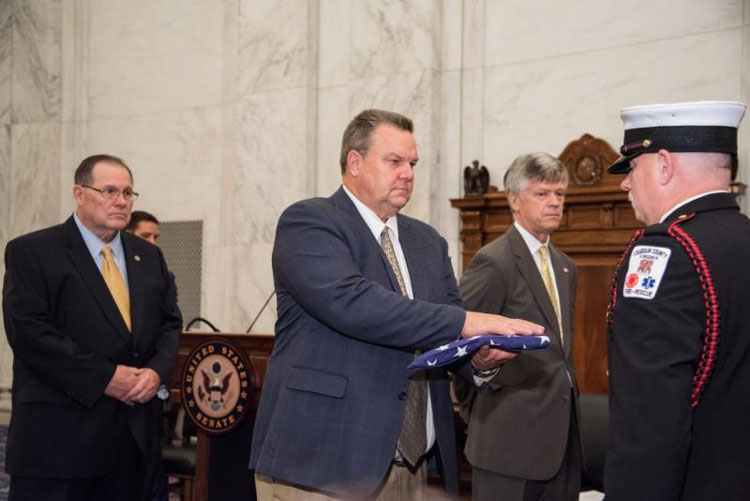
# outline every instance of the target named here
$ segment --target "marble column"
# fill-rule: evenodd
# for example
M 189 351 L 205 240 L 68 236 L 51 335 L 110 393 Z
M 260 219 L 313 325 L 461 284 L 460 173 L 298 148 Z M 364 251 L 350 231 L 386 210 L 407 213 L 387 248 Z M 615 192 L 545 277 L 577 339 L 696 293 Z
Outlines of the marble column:
M 0 201 L 3 205 L 0 217 L 0 243 L 3 248 L 10 238 L 59 222 L 60 129 L 61 21 L 61 0 L 12 0 L 0 3 Z M 10 406 L 9 392 L 12 382 L 12 355 L 3 334 L 0 344 L 0 410 L 8 410 Z
M 3 249 L 7 242 L 10 229 L 10 162 L 11 140 L 10 136 L 11 124 L 11 75 L 12 63 L 11 59 L 12 19 L 12 4 L 6 1 L 0 3 L 0 245 Z M 8 391 L 11 385 L 12 355 L 6 340 L 2 318 L 2 312 L 0 308 L 0 412 L 10 410 L 10 395 Z M 0 275 L 4 274 L 4 252 L 0 252 Z
M 750 105 L 750 0 L 744 0 L 743 5 L 742 42 L 741 81 L 741 99 L 746 105 Z M 739 170 L 737 180 L 747 185 L 750 185 L 750 140 L 748 140 L 748 131 L 750 131 L 750 113 L 747 112 L 740 130 L 739 136 L 740 146 L 739 155 Z M 747 215 L 750 211 L 750 196 L 746 195 L 742 199 L 742 207 Z

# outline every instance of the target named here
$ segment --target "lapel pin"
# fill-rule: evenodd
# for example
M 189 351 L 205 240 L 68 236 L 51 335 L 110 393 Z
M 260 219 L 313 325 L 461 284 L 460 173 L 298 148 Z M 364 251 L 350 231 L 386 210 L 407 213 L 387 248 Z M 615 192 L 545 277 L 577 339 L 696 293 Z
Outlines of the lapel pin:
M 567 267 L 563 267 L 563 272 L 565 273 L 569 273 L 569 269 Z
M 134 259 L 136 262 L 140 262 L 141 259 L 139 255 L 135 255 L 134 258 Z

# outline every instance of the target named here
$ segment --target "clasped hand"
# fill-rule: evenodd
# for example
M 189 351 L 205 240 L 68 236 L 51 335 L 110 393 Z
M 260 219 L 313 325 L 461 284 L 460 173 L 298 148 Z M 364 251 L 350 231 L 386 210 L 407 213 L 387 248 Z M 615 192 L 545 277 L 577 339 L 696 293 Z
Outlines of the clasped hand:
M 161 381 L 159 376 L 153 369 L 147 368 L 138 368 L 122 365 L 117 365 L 114 375 L 107 386 L 104 393 L 109 396 L 131 406 L 137 403 L 147 403 L 156 393 Z

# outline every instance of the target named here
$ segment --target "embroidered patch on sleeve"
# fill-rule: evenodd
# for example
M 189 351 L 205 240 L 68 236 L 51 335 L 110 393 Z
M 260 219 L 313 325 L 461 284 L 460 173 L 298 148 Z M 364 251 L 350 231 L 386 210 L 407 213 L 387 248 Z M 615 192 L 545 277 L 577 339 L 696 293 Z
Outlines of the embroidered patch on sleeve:
M 631 254 L 623 288 L 623 297 L 650 300 L 655 297 L 660 284 L 666 270 L 671 253 L 671 248 L 637 245 L 633 250 Z

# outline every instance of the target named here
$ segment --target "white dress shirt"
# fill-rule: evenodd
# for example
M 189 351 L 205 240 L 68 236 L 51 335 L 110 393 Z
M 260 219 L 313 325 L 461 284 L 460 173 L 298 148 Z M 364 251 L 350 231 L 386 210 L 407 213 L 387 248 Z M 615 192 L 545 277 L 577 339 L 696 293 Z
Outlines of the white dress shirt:
M 398 230 L 397 215 L 392 216 L 384 222 L 377 216 L 373 210 L 368 207 L 344 186 L 343 187 L 344 191 L 350 198 L 375 238 L 376 242 L 380 245 L 380 236 L 384 227 L 388 228 L 389 236 L 392 242 L 402 277 L 406 287 L 409 299 L 413 299 L 413 293 L 412 286 L 405 257 L 399 239 Z M 433 420 L 433 414 L 430 393 L 428 390 L 427 399 L 426 436 L 427 448 L 425 452 L 429 451 L 435 442 L 435 432 Z

